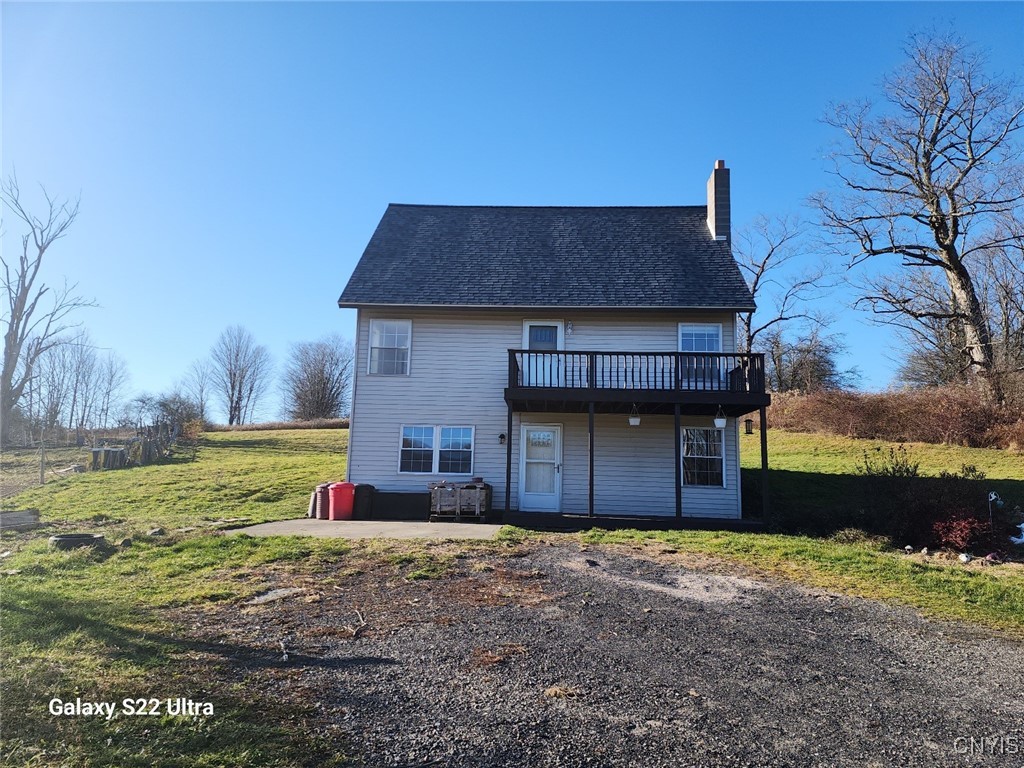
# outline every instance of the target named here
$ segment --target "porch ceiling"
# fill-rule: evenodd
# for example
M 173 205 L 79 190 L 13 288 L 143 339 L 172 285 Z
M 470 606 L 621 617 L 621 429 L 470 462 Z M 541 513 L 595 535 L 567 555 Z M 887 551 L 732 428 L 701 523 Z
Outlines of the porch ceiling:
M 595 391 L 575 388 L 540 387 L 505 388 L 505 400 L 515 412 L 588 413 L 590 403 L 594 404 L 595 413 L 630 413 L 635 405 L 639 414 L 673 414 L 675 405 L 679 403 L 681 415 L 714 416 L 720 406 L 728 417 L 738 417 L 770 404 L 770 395 L 763 393 L 670 391 L 603 389 Z

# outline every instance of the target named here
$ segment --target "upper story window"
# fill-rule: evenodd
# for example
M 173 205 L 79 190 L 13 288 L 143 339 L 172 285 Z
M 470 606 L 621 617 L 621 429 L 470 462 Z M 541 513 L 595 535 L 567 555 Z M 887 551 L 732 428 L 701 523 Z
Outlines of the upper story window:
M 705 324 L 679 323 L 679 352 L 703 352 L 716 353 L 722 351 L 722 326 L 718 324 Z
M 368 373 L 372 374 L 395 375 L 408 375 L 411 338 L 411 320 L 397 320 L 371 319 L 370 324 L 370 335 Z

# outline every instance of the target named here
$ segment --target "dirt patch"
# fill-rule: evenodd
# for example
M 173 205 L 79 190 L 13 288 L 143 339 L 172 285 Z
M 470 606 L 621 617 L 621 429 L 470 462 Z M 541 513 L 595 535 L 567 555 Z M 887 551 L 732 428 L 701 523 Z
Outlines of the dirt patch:
M 742 598 L 748 593 L 762 588 L 763 584 L 747 578 L 694 571 L 681 572 L 669 577 L 672 583 L 667 584 L 618 573 L 610 569 L 608 563 L 592 557 L 579 556 L 568 558 L 560 566 L 601 582 L 606 582 L 621 587 L 657 593 L 681 600 L 695 600 L 705 602 L 727 602 Z
M 260 581 L 260 591 L 301 587 L 308 591 L 260 605 L 235 604 L 179 611 L 178 620 L 193 623 L 195 636 L 209 646 L 234 649 L 219 674 L 270 699 L 316 703 L 316 734 L 339 742 L 365 766 L 654 766 L 709 765 L 933 766 L 1006 764 L 1006 755 L 973 755 L 969 761 L 956 751 L 959 737 L 1024 739 L 1024 654 L 1019 643 L 921 619 L 913 611 L 766 582 L 713 561 L 681 565 L 674 553 L 612 547 L 542 544 L 519 547 L 516 558 L 498 550 L 445 551 L 452 561 L 432 579 L 409 578 L 418 562 L 388 550 L 358 561 L 272 572 Z

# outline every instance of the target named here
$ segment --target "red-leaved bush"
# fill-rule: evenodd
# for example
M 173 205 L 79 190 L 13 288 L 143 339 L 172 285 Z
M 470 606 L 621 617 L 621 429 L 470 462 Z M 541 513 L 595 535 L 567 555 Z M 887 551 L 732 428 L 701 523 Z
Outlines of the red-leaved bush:
M 964 552 L 992 534 L 989 521 L 978 517 L 969 510 L 955 510 L 942 519 L 933 523 L 932 530 L 934 539 L 939 546 L 948 547 Z

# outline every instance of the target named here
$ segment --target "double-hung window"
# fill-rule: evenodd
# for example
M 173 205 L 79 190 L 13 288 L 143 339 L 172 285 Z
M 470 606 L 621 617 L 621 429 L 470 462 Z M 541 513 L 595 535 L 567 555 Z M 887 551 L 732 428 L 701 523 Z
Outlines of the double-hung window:
M 408 375 L 412 320 L 399 320 L 371 319 L 370 326 L 369 359 L 368 370 L 369 374 L 396 375 Z
M 717 429 L 695 428 L 685 428 L 683 436 L 683 485 L 724 487 L 724 452 L 723 447 L 724 431 Z
M 721 351 L 721 343 L 722 327 L 718 324 L 708 324 L 680 323 L 679 328 L 679 352 L 705 352 L 716 353 Z
M 399 469 L 401 473 L 443 474 L 450 475 L 472 475 L 474 428 L 469 426 L 450 426 L 414 425 L 402 427 Z
M 680 323 L 679 328 L 679 352 L 688 353 L 682 360 L 682 389 L 715 390 L 723 388 L 723 382 L 721 378 L 721 364 L 718 355 L 722 348 L 722 326 L 717 324 Z

